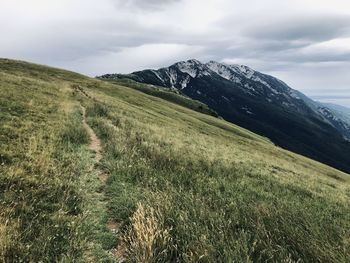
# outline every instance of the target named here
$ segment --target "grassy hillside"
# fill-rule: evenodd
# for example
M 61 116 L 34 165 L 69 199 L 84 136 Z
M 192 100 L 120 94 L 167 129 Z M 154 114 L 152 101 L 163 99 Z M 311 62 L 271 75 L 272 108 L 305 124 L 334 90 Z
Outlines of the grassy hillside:
M 276 147 L 267 140 L 237 126 L 129 88 L 91 79 L 74 73 L 16 61 L 0 60 L 0 257 L 2 262 L 112 262 L 124 257 L 129 262 L 350 262 L 350 176 L 319 163 Z M 88 150 L 89 138 L 82 124 L 80 105 L 85 106 L 88 122 L 102 141 L 102 161 L 94 166 L 94 154 Z M 105 225 L 112 219 L 116 229 L 114 234 Z M 106 183 L 98 179 L 100 170 L 108 176 Z
M 132 88 L 147 94 L 158 97 L 173 103 L 183 106 L 201 113 L 207 114 L 213 116 L 218 117 L 218 114 L 214 111 L 210 109 L 207 105 L 199 101 L 190 98 L 169 89 L 152 85 L 140 83 L 135 81 L 131 79 L 124 78 L 122 77 L 118 78 L 118 73 L 115 78 L 97 77 L 100 79 L 115 84 Z

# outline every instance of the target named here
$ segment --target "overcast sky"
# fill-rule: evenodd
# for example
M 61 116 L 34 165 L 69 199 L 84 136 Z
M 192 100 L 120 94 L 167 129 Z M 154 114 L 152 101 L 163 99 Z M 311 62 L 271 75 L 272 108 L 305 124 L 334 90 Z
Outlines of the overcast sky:
M 0 0 L 0 57 L 15 58 L 69 69 L 92 76 L 115 72 L 126 73 L 146 68 L 157 68 L 169 65 L 180 60 L 195 58 L 203 62 L 214 60 L 221 62 L 245 64 L 257 70 L 279 77 L 291 86 L 314 98 L 350 106 L 350 0 L 344 0 L 119 0 Z

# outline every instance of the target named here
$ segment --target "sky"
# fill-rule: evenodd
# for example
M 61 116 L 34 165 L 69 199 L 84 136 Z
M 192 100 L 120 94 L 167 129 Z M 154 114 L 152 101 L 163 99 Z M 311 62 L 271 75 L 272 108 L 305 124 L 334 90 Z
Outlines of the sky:
M 0 0 L 0 57 L 19 59 L 68 69 L 91 76 L 95 76 L 107 73 L 127 73 L 138 70 L 168 66 L 178 61 L 195 58 L 203 62 L 211 60 L 233 64 L 244 64 L 254 69 L 280 78 L 293 88 L 301 91 L 314 99 L 341 104 L 350 107 L 350 0 L 344 0 L 108 0 Z

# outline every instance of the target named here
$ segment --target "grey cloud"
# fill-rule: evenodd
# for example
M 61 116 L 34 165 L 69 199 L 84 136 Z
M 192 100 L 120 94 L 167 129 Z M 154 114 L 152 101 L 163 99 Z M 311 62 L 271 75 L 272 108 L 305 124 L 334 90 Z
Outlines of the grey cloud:
M 337 37 L 350 35 L 350 16 L 318 15 L 320 16 L 297 16 L 282 20 L 262 22 L 258 25 L 254 25 L 252 28 L 248 28 L 243 34 L 250 38 L 257 39 L 293 40 L 325 41 Z
M 164 6 L 175 2 L 179 2 L 182 0 L 125 0 L 123 1 L 117 1 L 117 7 L 126 7 L 130 6 L 135 7 L 140 9 L 155 10 L 159 10 Z
M 88 2 L 77 0 L 83 6 L 88 3 L 88 9 L 69 10 L 73 17 L 62 14 L 54 19 L 49 15 L 42 14 L 40 22 L 16 14 L 8 15 L 3 7 L 0 11 L 0 20 L 5 26 L 0 28 L 0 34 L 8 36 L 0 42 L 0 56 L 22 59 L 63 67 L 91 75 L 120 71 L 125 72 L 148 67 L 162 67 L 181 59 L 196 58 L 203 61 L 214 60 L 245 64 L 258 70 L 275 75 L 283 79 L 293 87 L 306 92 L 349 87 L 350 79 L 346 70 L 350 62 L 350 49 L 343 48 L 319 49 L 313 47 L 319 43 L 342 37 L 350 37 L 350 13 L 323 10 L 322 12 L 305 10 L 303 5 L 288 12 L 288 16 L 283 16 L 277 13 L 256 11 L 240 1 L 222 0 L 212 7 L 213 18 L 207 19 L 200 10 L 212 1 L 186 0 L 89 0 Z M 294 7 L 295 1 L 285 0 L 282 5 Z M 188 20 L 183 17 L 185 8 L 191 16 Z M 231 9 L 241 10 L 238 15 L 229 13 Z M 159 45 L 163 50 L 148 48 L 153 45 Z M 28 7 L 24 14 L 36 13 Z M 272 5 L 272 0 L 261 0 L 268 5 Z M 204 22 L 204 30 L 197 30 L 200 26 Z M 145 57 L 141 52 L 152 52 Z M 51 0 L 58 3 L 69 0 Z M 79 10 L 78 19 L 74 16 Z M 206 16 L 211 16 L 211 10 Z M 50 10 L 54 15 L 56 10 Z
M 295 53 L 287 55 L 282 55 L 275 58 L 276 59 L 284 59 L 289 61 L 298 63 L 315 62 L 343 62 L 350 61 L 350 51 L 346 51 L 348 52 L 339 52 L 335 53 L 329 52 L 323 53 L 321 52 L 317 54 L 301 54 Z

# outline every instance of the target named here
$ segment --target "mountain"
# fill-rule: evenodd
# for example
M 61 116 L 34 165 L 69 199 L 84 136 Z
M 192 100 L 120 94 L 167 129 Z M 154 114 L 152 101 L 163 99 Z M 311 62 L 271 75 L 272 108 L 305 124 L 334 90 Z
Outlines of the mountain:
M 330 108 L 338 112 L 338 113 L 345 114 L 343 115 L 347 117 L 346 118 L 350 119 L 350 108 L 348 107 L 343 106 L 331 103 L 322 103 L 324 104 Z
M 300 96 L 307 105 L 317 113 L 320 114 L 323 119 L 337 129 L 343 135 L 345 140 L 349 141 L 350 121 L 350 116 L 348 111 L 347 113 L 347 108 L 338 105 L 332 104 L 322 103 L 317 101 L 313 101 L 313 100 L 300 93 Z
M 337 116 L 341 119 L 347 121 L 345 122 L 350 123 L 350 108 L 346 107 L 331 103 L 320 103 L 329 109 Z
M 170 66 L 156 70 L 149 69 L 125 75 L 115 74 L 108 74 L 98 77 L 102 79 L 112 79 L 129 78 L 139 82 L 165 87 L 179 92 L 193 99 L 203 102 L 225 119 L 271 139 L 277 145 L 295 152 L 312 158 L 333 166 L 344 171 L 350 172 L 350 145 L 348 141 L 350 137 L 350 126 L 346 119 L 341 117 L 325 105 L 315 102 L 303 94 L 291 88 L 282 81 L 274 77 L 261 73 L 243 65 L 229 65 L 212 61 L 205 63 L 193 59 L 176 63 Z

